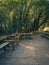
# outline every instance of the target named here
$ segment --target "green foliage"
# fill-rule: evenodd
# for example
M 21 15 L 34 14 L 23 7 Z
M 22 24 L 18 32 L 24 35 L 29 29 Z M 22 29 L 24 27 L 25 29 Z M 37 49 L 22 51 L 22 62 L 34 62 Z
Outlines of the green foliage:
M 18 32 L 23 32 L 24 31 L 24 32 L 32 32 L 32 31 L 35 31 L 38 30 L 40 28 L 41 29 L 42 28 L 43 29 L 45 26 L 49 24 L 48 20 L 49 21 L 49 1 L 47 2 L 47 0 L 2 0 L 0 1 L 0 33 L 2 33 L 3 32 L 4 34 L 10 34 L 18 31 Z M 47 24 L 45 25 L 45 24 Z M 1 31 L 3 31 L 1 32 Z M 43 26 L 43 27 L 42 26 Z

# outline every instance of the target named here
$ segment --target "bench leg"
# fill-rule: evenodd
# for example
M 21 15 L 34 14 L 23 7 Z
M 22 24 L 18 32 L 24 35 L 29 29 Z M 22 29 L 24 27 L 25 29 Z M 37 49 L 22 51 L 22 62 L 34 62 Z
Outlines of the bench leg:
M 6 50 L 5 46 L 4 48 L 4 52 Z
M 17 39 L 17 45 L 19 45 L 19 39 Z
M 12 44 L 12 51 L 14 51 L 14 41 Z

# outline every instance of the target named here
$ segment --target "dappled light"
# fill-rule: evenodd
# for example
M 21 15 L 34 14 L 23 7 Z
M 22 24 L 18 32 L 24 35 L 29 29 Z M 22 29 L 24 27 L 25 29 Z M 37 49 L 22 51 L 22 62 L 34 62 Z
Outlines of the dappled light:
M 49 0 L 0 0 L 0 65 L 49 65 Z
M 21 45 L 25 48 L 32 51 L 35 51 L 37 49 L 35 47 L 26 45 L 24 44 L 19 44 Z
M 26 46 L 25 48 L 32 50 L 32 51 L 36 49 L 35 48 L 30 46 Z
M 45 0 L 44 1 L 42 0 L 0 0 L 0 35 L 4 35 L 5 34 L 6 35 L 18 32 L 28 32 L 39 31 L 39 32 L 43 31 L 43 30 L 47 25 L 49 28 L 49 1 Z M 4 26 L 5 27 L 2 26 L 3 24 Z M 21 28 L 25 27 L 24 28 L 24 29 Z
M 45 27 L 43 31 L 49 31 L 49 27 Z

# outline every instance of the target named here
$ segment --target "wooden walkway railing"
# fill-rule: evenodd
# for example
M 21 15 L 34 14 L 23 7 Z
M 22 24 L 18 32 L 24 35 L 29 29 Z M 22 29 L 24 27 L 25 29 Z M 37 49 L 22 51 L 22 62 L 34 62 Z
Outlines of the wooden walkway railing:
M 4 41 L 4 43 L 0 44 L 0 49 L 4 48 L 4 50 L 6 46 L 11 43 L 12 45 L 13 51 L 14 49 L 14 42 L 16 42 L 18 46 L 19 42 L 19 39 L 22 35 L 24 40 L 27 36 L 27 39 L 29 37 L 30 39 L 30 36 L 32 40 L 33 33 L 13 33 L 13 34 L 6 36 L 0 36 L 0 41 Z
M 14 34 L 15 38 L 19 38 L 18 39 L 22 37 L 24 40 L 27 36 L 28 39 L 29 37 L 32 38 L 33 34 L 34 33 L 16 33 Z
M 44 37 L 48 39 L 49 39 L 49 32 L 43 32 L 42 35 L 42 37 Z

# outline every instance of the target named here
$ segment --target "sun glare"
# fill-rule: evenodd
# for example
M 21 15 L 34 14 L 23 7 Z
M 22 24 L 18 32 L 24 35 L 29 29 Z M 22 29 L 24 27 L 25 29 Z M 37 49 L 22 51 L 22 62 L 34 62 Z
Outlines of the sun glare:
M 28 45 L 30 46 L 24 44 L 20 44 L 27 49 L 32 50 L 32 51 L 36 50 L 36 48 L 32 46 Z

